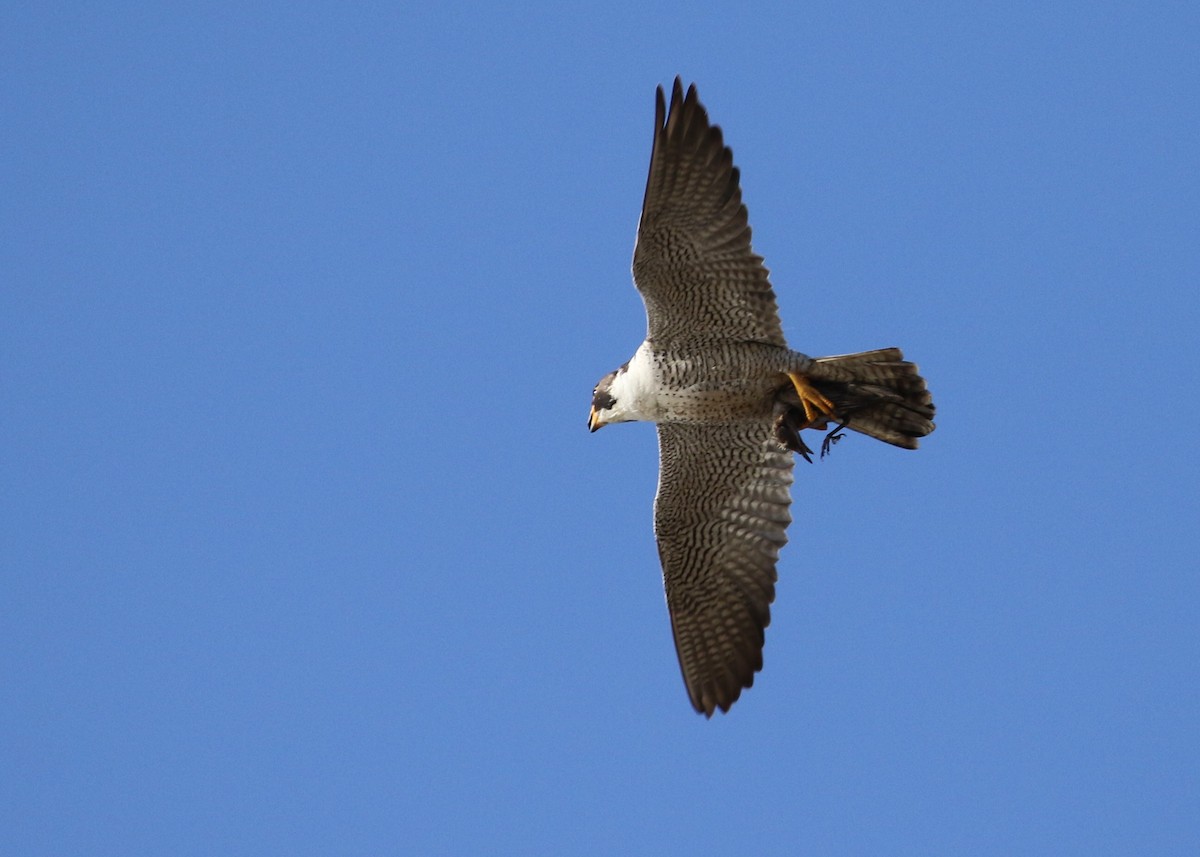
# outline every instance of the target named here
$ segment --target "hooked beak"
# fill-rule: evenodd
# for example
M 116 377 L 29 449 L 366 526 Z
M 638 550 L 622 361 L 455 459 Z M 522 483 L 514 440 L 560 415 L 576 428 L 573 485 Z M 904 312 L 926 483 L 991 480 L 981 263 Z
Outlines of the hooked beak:
M 588 426 L 590 432 L 594 432 L 605 425 L 605 423 L 601 421 L 595 406 L 592 406 L 589 413 Z

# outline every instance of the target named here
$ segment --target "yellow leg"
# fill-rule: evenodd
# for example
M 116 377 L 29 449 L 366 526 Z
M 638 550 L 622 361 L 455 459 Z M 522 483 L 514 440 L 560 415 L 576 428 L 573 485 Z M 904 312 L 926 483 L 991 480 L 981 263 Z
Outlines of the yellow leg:
M 806 376 L 796 373 L 787 373 L 793 385 L 804 409 L 807 423 L 807 427 L 822 423 L 827 419 L 835 417 L 834 404 L 811 384 Z

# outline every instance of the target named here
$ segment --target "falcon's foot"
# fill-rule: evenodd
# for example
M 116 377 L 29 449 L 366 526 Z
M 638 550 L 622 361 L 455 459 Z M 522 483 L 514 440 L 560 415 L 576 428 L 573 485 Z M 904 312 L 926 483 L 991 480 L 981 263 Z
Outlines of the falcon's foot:
M 822 428 L 829 418 L 835 418 L 834 404 L 813 385 L 805 375 L 790 372 L 786 375 L 791 380 L 805 413 L 806 423 L 798 429 L 809 428 Z
M 847 423 L 843 422 L 827 434 L 823 440 L 821 445 L 820 456 L 823 459 L 839 441 L 845 437 L 844 430 L 847 426 Z

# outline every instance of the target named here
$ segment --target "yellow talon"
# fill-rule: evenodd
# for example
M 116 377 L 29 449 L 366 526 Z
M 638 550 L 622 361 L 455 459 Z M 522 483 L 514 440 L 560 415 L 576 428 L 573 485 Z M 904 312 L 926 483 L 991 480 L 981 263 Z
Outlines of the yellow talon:
M 806 417 L 806 427 L 811 427 L 823 422 L 827 419 L 835 417 L 834 404 L 811 384 L 806 376 L 796 373 L 787 373 L 792 383 L 804 409 Z

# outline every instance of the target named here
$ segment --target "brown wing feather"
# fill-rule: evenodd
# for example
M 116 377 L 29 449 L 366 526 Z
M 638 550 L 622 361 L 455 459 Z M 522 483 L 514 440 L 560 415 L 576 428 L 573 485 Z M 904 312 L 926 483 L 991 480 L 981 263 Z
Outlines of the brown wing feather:
M 769 624 L 779 550 L 787 541 L 793 456 L 776 443 L 770 421 L 720 424 L 659 424 L 660 480 L 655 505 L 655 527 L 678 658 L 689 695 L 695 709 L 709 716 L 718 708 L 726 712 L 761 667 L 765 627 Z
M 762 258 L 751 251 L 751 233 L 731 150 L 724 145 L 720 128 L 712 125 L 692 85 L 684 95 L 680 79 L 676 77 L 668 113 L 662 88 L 657 89 L 655 130 L 649 173 L 633 263 L 634 279 L 647 307 L 649 341 L 659 346 L 682 341 L 729 339 L 785 345 L 774 296 Z

